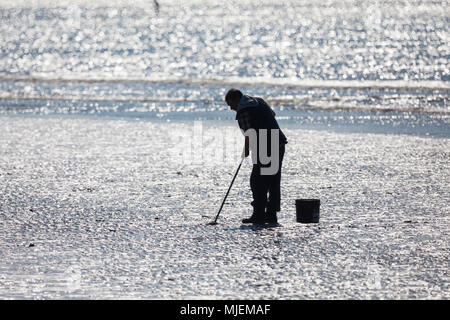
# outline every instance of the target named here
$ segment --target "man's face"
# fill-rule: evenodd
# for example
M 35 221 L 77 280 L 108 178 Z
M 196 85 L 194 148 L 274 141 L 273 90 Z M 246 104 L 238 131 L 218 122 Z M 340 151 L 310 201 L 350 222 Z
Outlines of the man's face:
M 230 107 L 231 110 L 237 111 L 238 105 L 238 101 L 229 100 L 228 102 L 227 100 L 227 103 Z

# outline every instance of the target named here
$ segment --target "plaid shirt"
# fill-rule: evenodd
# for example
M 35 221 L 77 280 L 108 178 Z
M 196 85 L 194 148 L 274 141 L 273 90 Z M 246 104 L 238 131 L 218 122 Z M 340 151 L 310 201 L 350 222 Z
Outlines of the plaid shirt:
M 239 126 L 243 132 L 246 132 L 248 129 L 253 128 L 254 128 L 255 120 L 253 114 L 247 110 L 243 110 L 239 115 L 239 117 L 237 117 L 237 119 Z
M 256 129 L 256 124 L 257 120 L 255 119 L 256 115 L 254 110 L 253 112 L 253 108 L 248 108 L 250 109 L 246 109 L 242 110 L 236 118 L 238 122 L 239 126 L 243 132 L 245 132 L 249 129 L 251 128 Z M 275 113 L 272 108 L 266 104 L 264 100 L 260 99 L 259 103 L 261 103 L 269 107 L 269 108 L 272 113 L 275 117 Z

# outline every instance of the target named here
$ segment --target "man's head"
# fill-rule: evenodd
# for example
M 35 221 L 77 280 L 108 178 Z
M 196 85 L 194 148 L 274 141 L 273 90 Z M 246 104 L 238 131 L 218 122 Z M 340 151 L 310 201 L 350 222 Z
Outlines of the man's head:
M 237 89 L 231 88 L 227 93 L 225 97 L 225 100 L 232 110 L 237 111 L 238 105 L 240 100 L 243 95 L 241 91 Z

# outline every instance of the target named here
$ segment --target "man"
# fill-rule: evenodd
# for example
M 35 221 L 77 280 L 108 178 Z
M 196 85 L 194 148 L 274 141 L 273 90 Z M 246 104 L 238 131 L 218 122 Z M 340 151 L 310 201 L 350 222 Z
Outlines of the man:
M 251 217 L 241 221 L 245 223 L 261 224 L 268 223 L 277 223 L 277 214 L 280 210 L 280 190 L 281 170 L 287 139 L 280 129 L 275 117 L 275 113 L 263 99 L 242 94 L 239 90 L 232 88 L 226 93 L 225 100 L 232 110 L 236 111 L 236 119 L 245 137 L 244 157 L 248 157 L 250 149 L 252 153 L 253 168 L 250 178 L 250 184 L 253 197 L 253 213 Z M 275 170 L 269 170 L 274 167 Z

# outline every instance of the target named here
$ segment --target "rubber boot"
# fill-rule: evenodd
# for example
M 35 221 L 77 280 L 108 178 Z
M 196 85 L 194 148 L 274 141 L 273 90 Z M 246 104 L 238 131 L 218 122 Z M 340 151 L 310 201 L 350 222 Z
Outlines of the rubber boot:
M 265 217 L 265 222 L 271 224 L 276 224 L 278 223 L 277 219 L 277 215 L 276 211 L 267 211 Z
M 265 223 L 265 219 L 261 215 L 251 214 L 253 215 L 249 218 L 246 218 L 242 220 L 242 223 L 245 224 L 251 224 L 249 223 L 256 224 L 263 224 Z

